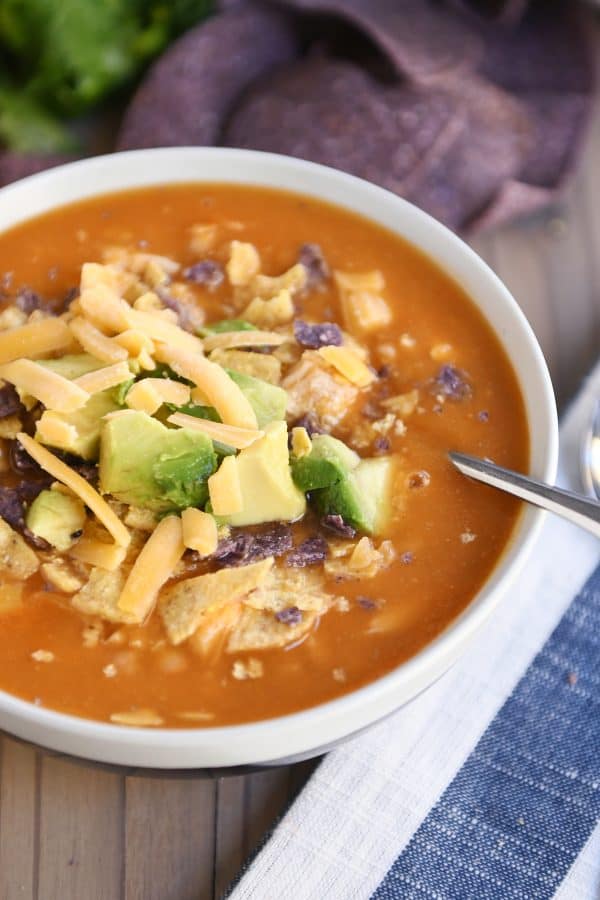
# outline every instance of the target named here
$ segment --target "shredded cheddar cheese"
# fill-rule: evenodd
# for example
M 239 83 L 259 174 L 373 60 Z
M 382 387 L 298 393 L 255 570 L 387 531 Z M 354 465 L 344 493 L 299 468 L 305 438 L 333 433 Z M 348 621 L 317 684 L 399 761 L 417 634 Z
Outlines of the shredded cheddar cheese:
M 174 413 L 166 420 L 170 423 L 180 427 L 203 432 L 213 440 L 238 449 L 244 449 L 265 435 L 263 431 L 240 428 L 181 413 Z
M 72 334 L 86 352 L 104 362 L 115 363 L 126 360 L 128 356 L 127 350 L 116 343 L 114 339 L 108 337 L 104 334 L 89 321 L 82 317 L 75 317 L 69 324 Z
M 210 515 L 198 509 L 190 507 L 184 510 L 182 514 L 183 539 L 185 546 L 197 552 L 202 556 L 208 556 L 215 552 L 218 542 L 218 531 L 215 519 Z
M 174 516 L 166 516 L 157 526 L 138 556 L 125 583 L 118 602 L 119 609 L 135 616 L 139 622 L 143 622 L 153 609 L 160 589 L 172 574 L 185 549 L 181 519 Z
M 101 328 L 114 333 L 118 333 L 125 330 L 128 326 L 128 320 L 125 315 L 130 309 L 126 301 L 122 299 L 110 288 L 101 284 L 82 292 L 79 298 L 80 308 L 91 321 Z
M 218 364 L 213 363 L 204 357 L 186 352 L 168 345 L 159 344 L 157 350 L 157 358 L 171 366 L 175 372 L 191 381 L 204 392 L 211 405 L 215 407 L 223 423 L 252 430 L 257 430 L 257 419 L 252 405 L 239 387 Z
M 294 427 L 291 432 L 292 440 L 291 450 L 293 455 L 298 459 L 309 455 L 312 449 L 312 441 L 305 427 Z
M 60 482 L 70 488 L 94 513 L 111 534 L 117 544 L 124 547 L 128 546 L 130 542 L 130 534 L 114 512 L 93 487 L 71 468 L 64 463 L 53 454 L 25 433 L 19 433 L 16 438 L 29 455 L 47 472 Z
M 82 407 L 90 398 L 90 394 L 80 386 L 75 383 L 29 359 L 18 359 L 0 367 L 0 378 L 10 382 L 26 393 L 34 397 L 50 409 L 62 412 L 71 412 Z
M 68 423 L 55 412 L 46 410 L 42 415 L 36 424 L 36 435 L 42 443 L 58 446 L 73 446 L 77 440 L 78 436 L 78 431 L 74 425 Z
M 108 543 L 92 538 L 84 536 L 68 550 L 68 556 L 90 565 L 111 571 L 116 571 L 125 559 L 126 553 L 126 548 L 115 543 Z
M 22 357 L 33 358 L 52 352 L 68 348 L 72 342 L 72 335 L 66 323 L 61 318 L 49 317 L 14 328 L 4 332 L 0 333 L 0 365 Z
M 190 388 L 186 385 L 170 379 L 154 378 L 147 378 L 136 382 L 128 392 L 126 398 L 127 406 L 134 410 L 143 411 L 152 416 L 163 403 L 170 403 L 176 406 L 182 406 L 190 401 Z
M 203 354 L 203 345 L 201 340 L 178 326 L 165 320 L 161 315 L 150 312 L 144 312 L 130 308 L 125 304 L 126 308 L 125 315 L 125 327 L 118 330 L 134 329 L 142 332 L 154 341 L 162 341 L 174 347 L 193 353 Z
M 98 393 L 120 384 L 128 380 L 131 376 L 131 372 L 126 362 L 120 362 L 113 365 L 92 371 L 81 376 L 75 379 L 73 383 L 82 388 L 90 394 Z
M 278 346 L 292 339 L 288 336 L 272 331 L 254 330 L 240 331 L 223 332 L 209 335 L 203 339 L 204 351 L 209 352 L 215 349 L 226 349 L 242 347 Z
M 213 513 L 218 516 L 234 515 L 243 509 L 243 497 L 235 457 L 227 456 L 223 460 L 217 472 L 210 476 L 208 480 L 209 495 Z
M 326 346 L 321 348 L 317 351 L 325 361 L 339 372 L 349 381 L 359 387 L 366 387 L 374 381 L 376 376 L 368 367 L 357 355 L 354 351 L 347 347 L 341 346 Z
M 152 370 L 156 368 L 156 364 L 152 358 L 155 350 L 154 342 L 147 334 L 135 329 L 129 329 L 115 336 L 114 340 L 128 352 L 130 359 L 135 360 L 144 370 Z

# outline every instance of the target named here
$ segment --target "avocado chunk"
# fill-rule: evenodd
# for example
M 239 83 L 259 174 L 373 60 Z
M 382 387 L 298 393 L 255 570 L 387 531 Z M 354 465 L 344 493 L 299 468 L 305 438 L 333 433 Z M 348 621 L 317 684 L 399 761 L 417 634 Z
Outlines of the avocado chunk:
M 26 517 L 26 525 L 32 533 L 46 541 L 60 551 L 65 551 L 71 547 L 81 534 L 86 518 L 84 503 L 77 497 L 55 490 L 43 490 L 35 499 L 29 507 Z
M 268 423 L 285 419 L 287 403 L 287 392 L 282 388 L 257 378 L 226 368 L 225 370 L 230 377 L 240 388 L 253 408 L 257 418 L 259 429 L 264 428 Z
M 247 448 L 242 450 L 235 459 L 243 500 L 243 509 L 238 513 L 223 518 L 226 523 L 236 526 L 243 526 L 274 521 L 294 521 L 302 516 L 306 509 L 306 501 L 303 493 L 295 486 L 291 476 L 289 460 L 287 427 L 284 421 L 276 421 L 265 426 L 265 435 Z
M 349 471 L 338 481 L 327 487 L 314 491 L 311 496 L 320 515 L 336 514 L 357 529 L 371 535 L 381 534 L 386 528 L 391 517 L 395 460 L 392 455 L 361 460 L 355 468 Z
M 312 450 L 307 456 L 291 460 L 292 474 L 295 483 L 303 492 L 310 492 L 312 501 L 321 515 L 335 514 L 342 516 L 344 520 L 359 530 L 371 534 L 381 533 L 386 527 L 390 517 L 393 486 L 394 458 L 389 456 L 361 460 L 359 456 L 341 441 L 328 435 L 317 435 L 312 438 Z
M 341 441 L 328 435 L 315 435 L 312 439 L 312 445 L 311 452 L 306 456 L 298 459 L 291 457 L 292 475 L 295 483 L 302 491 L 306 492 L 330 486 L 343 479 L 349 471 L 356 469 L 360 462 L 360 457 Z
M 38 364 L 67 379 L 73 380 L 87 373 L 103 368 L 107 364 L 86 353 L 80 354 L 69 354 L 55 359 L 39 360 Z
M 120 408 L 114 399 L 112 389 L 93 394 L 83 407 L 70 413 L 61 413 L 54 411 L 45 411 L 37 424 L 36 436 L 42 443 L 52 446 L 88 460 L 96 461 L 98 457 L 101 428 L 103 424 L 103 416 Z M 45 425 L 55 421 L 72 426 L 72 429 L 66 430 L 64 439 L 59 440 L 46 438 L 44 429 Z
M 144 412 L 131 411 L 103 423 L 101 435 L 99 471 L 101 492 L 111 494 L 121 501 L 160 512 L 203 505 L 208 497 L 206 482 L 216 467 L 216 457 L 211 440 L 205 434 L 187 429 L 170 429 Z

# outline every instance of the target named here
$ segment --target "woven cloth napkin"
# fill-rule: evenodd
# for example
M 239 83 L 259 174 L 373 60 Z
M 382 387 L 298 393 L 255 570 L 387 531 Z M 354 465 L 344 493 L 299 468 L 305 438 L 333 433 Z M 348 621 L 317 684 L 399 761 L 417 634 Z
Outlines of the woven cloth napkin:
M 433 687 L 398 713 L 327 755 L 229 895 L 232 900 L 364 900 L 484 900 L 599 899 L 600 891 L 600 543 L 557 517 L 547 517 L 528 566 L 462 659 Z M 560 483 L 577 489 L 578 444 L 595 396 L 600 398 L 600 363 L 567 413 L 561 428 Z

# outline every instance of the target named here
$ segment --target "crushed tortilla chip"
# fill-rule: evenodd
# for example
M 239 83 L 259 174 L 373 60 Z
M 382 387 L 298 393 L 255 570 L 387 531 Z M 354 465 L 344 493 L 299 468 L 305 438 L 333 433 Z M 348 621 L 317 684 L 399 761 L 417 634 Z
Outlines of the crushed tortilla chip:
M 54 661 L 55 657 L 54 652 L 43 649 L 39 649 L 31 653 L 31 658 L 38 662 L 49 663 Z
M 39 560 L 36 554 L 19 534 L 10 527 L 4 520 L 0 518 L 0 570 L 20 580 L 24 580 L 31 576 L 39 568 Z
M 67 561 L 60 559 L 42 564 L 41 568 L 41 572 L 46 582 L 47 582 L 59 592 L 68 593 L 73 593 L 81 589 L 84 584 L 84 579 L 74 571 Z
M 282 291 L 286 291 L 293 295 L 303 290 L 307 283 L 308 277 L 306 267 L 301 263 L 297 263 L 285 272 L 278 276 L 270 276 L 262 274 L 257 274 L 252 280 L 250 287 L 257 297 L 266 300 L 273 298 Z
M 318 613 L 311 611 L 304 611 L 298 624 L 286 624 L 278 621 L 272 613 L 245 607 L 238 623 L 230 635 L 227 647 L 227 652 L 232 653 L 282 647 L 295 642 L 307 635 L 314 625 L 318 618 Z
M 295 607 L 302 611 L 309 611 L 321 614 L 326 612 L 334 598 L 323 590 L 323 579 L 320 572 L 307 569 L 290 569 L 286 567 L 278 567 L 271 570 L 264 584 L 244 598 L 243 604 L 254 609 L 276 613 L 291 607 Z
M 304 457 L 310 454 L 312 447 L 312 441 L 306 429 L 300 426 L 293 428 L 291 433 L 292 441 L 291 450 L 293 455 L 299 459 Z
M 234 679 L 239 680 L 256 679 L 262 677 L 264 673 L 264 667 L 262 661 L 251 657 L 247 661 L 239 660 L 234 661 L 232 668 L 232 674 Z
M 278 385 L 281 379 L 281 361 L 270 354 L 265 354 L 241 350 L 216 348 L 210 355 L 210 360 L 226 368 Z
M 387 398 L 381 401 L 381 405 L 402 417 L 410 416 L 414 412 L 418 405 L 419 401 L 419 389 L 413 389 L 413 390 Z
M 193 255 L 201 257 L 213 249 L 217 241 L 218 226 L 213 223 L 208 224 L 196 224 L 191 226 L 189 230 L 189 239 L 188 246 L 189 250 Z
M 125 624 L 133 624 L 137 622 L 136 614 L 119 609 L 118 603 L 126 578 L 125 573 L 120 569 L 112 571 L 95 567 L 91 570 L 88 582 L 72 597 L 71 602 L 74 608 L 86 614 L 97 616 L 108 621 Z
M 274 557 L 268 557 L 264 560 L 242 567 L 228 568 L 181 581 L 164 591 L 160 611 L 169 639 L 175 646 L 188 638 L 199 628 L 203 619 L 212 608 L 218 608 L 234 602 L 262 585 L 274 563 Z
M 244 286 L 249 284 L 254 277 L 260 270 L 261 264 L 260 257 L 256 248 L 253 244 L 236 240 L 232 240 L 230 246 L 230 256 L 226 266 L 226 272 L 231 285 L 236 286 Z
M 252 300 L 242 313 L 243 319 L 266 330 L 288 323 L 293 318 L 295 310 L 290 291 L 283 288 L 278 294 L 267 300 L 257 297 Z
M 340 293 L 349 292 L 366 291 L 378 294 L 385 288 L 385 278 L 380 270 L 375 269 L 365 272 L 347 272 L 338 270 L 333 273 L 336 284 Z
M 164 720 L 154 711 L 150 709 L 137 709 L 128 711 L 113 713 L 110 717 L 110 721 L 114 723 L 134 727 L 158 727 L 164 724 Z

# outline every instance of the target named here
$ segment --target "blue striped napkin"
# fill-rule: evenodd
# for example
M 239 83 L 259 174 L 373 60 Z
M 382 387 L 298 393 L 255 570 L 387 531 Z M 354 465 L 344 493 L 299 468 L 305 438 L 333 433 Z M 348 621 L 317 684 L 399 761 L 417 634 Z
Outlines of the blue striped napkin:
M 459 663 L 423 696 L 363 735 L 333 751 L 323 761 L 230 894 L 231 900 L 364 900 L 518 900 L 593 900 L 600 898 L 600 546 L 592 537 L 557 518 L 548 517 L 527 569 Z M 578 441 L 595 395 L 600 398 L 600 365 L 563 421 L 561 432 L 561 484 L 577 486 Z

